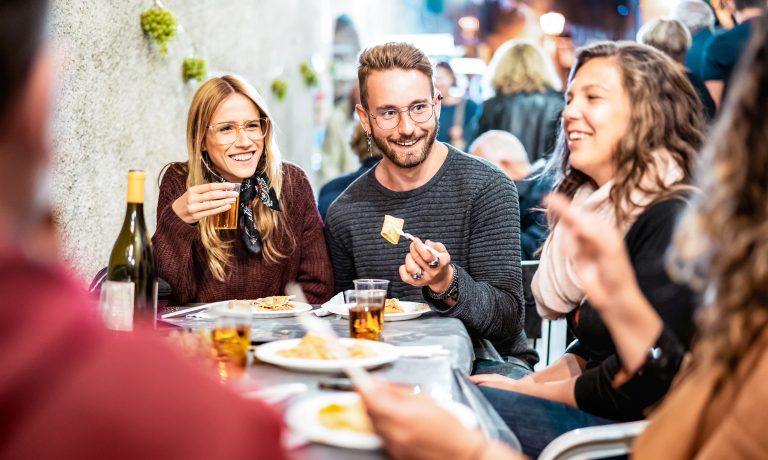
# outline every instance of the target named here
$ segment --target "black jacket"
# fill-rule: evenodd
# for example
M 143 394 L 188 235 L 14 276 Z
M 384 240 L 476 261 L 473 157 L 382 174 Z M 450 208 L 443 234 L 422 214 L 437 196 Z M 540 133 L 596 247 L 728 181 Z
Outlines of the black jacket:
M 482 113 L 478 126 L 478 135 L 490 130 L 500 130 L 507 131 L 516 136 L 526 148 L 531 164 L 540 158 L 548 156 L 554 149 L 560 118 L 564 105 L 564 98 L 561 92 L 550 90 L 540 93 L 524 93 L 498 94 L 484 102 L 482 108 Z

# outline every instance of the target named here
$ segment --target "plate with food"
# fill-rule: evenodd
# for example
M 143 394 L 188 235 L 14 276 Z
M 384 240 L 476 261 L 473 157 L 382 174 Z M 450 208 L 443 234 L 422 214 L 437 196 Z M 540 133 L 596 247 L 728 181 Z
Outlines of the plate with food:
M 305 398 L 290 406 L 286 413 L 285 419 L 287 424 L 293 432 L 311 441 L 345 448 L 367 450 L 379 449 L 382 445 L 381 439 L 374 433 L 372 425 L 359 396 L 355 393 L 347 392 L 343 393 L 329 393 Z M 473 412 L 465 405 L 450 401 L 441 405 L 464 425 L 467 429 L 475 429 L 478 425 L 477 419 Z
M 288 369 L 309 372 L 341 372 L 344 367 L 357 366 L 371 369 L 395 361 L 399 355 L 397 348 L 392 345 L 381 342 L 367 340 L 346 338 L 339 339 L 340 344 L 347 349 L 348 355 L 339 359 L 331 350 L 323 338 L 312 334 L 307 334 L 301 339 L 279 340 L 262 345 L 256 348 L 256 359 Z
M 419 317 L 424 313 L 430 311 L 429 306 L 425 303 L 419 302 L 401 301 L 395 298 L 388 298 L 385 302 L 384 321 L 400 321 L 413 319 Z M 325 307 L 331 312 L 346 318 L 348 317 L 348 309 L 350 304 L 338 304 Z
M 306 303 L 294 301 L 291 296 L 272 296 L 268 297 L 253 299 L 240 299 L 217 302 L 208 304 L 207 308 L 196 314 L 190 315 L 199 318 L 214 318 L 217 314 L 234 310 L 241 311 L 250 309 L 250 315 L 254 318 L 272 318 L 289 317 L 294 315 L 312 310 L 312 306 Z

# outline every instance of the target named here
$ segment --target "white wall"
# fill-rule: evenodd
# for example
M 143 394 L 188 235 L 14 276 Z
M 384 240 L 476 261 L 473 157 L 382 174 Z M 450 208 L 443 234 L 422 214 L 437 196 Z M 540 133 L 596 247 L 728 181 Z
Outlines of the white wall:
M 56 155 L 52 171 L 53 201 L 61 227 L 65 257 L 85 281 L 107 263 L 110 249 L 122 223 L 125 204 L 126 173 L 129 168 L 144 168 L 147 173 L 145 213 L 151 233 L 155 227 L 158 173 L 166 163 L 186 159 L 184 135 L 187 109 L 196 87 L 181 80 L 181 64 L 196 42 L 199 55 L 206 57 L 211 73 L 233 72 L 242 75 L 263 91 L 280 130 L 277 137 L 285 158 L 308 169 L 315 146 L 313 129 L 329 111 L 333 96 L 325 91 L 323 102 L 315 102 L 318 92 L 305 88 L 297 69 L 317 53 L 329 63 L 335 18 L 344 12 L 353 18 L 363 43 L 370 43 L 393 33 L 417 32 L 414 18 L 418 17 L 421 0 L 228 0 L 164 0 L 164 6 L 174 12 L 184 29 L 171 43 L 167 57 L 160 56 L 155 44 L 141 32 L 139 13 L 154 4 L 150 1 L 100 0 L 61 0 L 53 2 L 51 30 L 61 58 L 57 115 L 52 132 Z M 279 103 L 269 92 L 271 80 L 279 76 L 289 83 L 287 99 Z M 322 88 L 330 90 L 329 76 L 321 74 Z

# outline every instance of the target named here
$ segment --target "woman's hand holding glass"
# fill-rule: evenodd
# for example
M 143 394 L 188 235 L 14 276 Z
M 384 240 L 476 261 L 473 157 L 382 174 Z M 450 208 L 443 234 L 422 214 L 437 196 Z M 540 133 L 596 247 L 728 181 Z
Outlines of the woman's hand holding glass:
M 235 184 L 224 182 L 219 183 L 210 183 L 193 186 L 188 189 L 185 193 L 173 202 L 172 208 L 182 221 L 190 225 L 195 224 L 203 218 L 221 213 L 229 210 L 236 201 L 238 196 L 238 192 L 233 191 Z

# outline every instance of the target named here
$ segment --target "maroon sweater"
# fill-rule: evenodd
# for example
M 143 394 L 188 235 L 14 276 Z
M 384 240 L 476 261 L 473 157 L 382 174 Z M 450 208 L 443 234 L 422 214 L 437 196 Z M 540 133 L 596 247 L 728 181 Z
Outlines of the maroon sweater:
M 287 229 L 295 243 L 292 249 L 286 242 L 289 238 L 282 238 L 281 250 L 288 256 L 276 263 L 267 263 L 261 255 L 255 255 L 248 251 L 237 234 L 238 230 L 226 231 L 233 244 L 225 283 L 214 278 L 208 267 L 208 259 L 197 225 L 188 225 L 181 220 L 172 209 L 172 203 L 186 191 L 186 165 L 178 163 L 170 166 L 161 181 L 157 211 L 157 229 L 152 239 L 156 255 L 159 273 L 173 288 L 171 303 L 178 305 L 194 302 L 209 302 L 233 299 L 247 299 L 284 294 L 287 281 L 297 281 L 301 285 L 309 303 L 321 303 L 331 298 L 333 287 L 333 276 L 323 232 L 323 227 L 311 187 L 303 170 L 295 164 L 283 162 L 284 179 L 280 201 L 280 206 L 288 222 Z
M 0 295 L 4 299 L 0 311 L 0 455 L 1 459 L 106 459 L 115 460 L 145 458 L 174 459 L 284 459 L 279 442 L 281 424 L 277 414 L 260 402 L 242 399 L 197 366 L 180 357 L 161 339 L 145 336 L 139 333 L 117 336 L 107 333 L 88 310 L 92 301 L 73 278 L 59 267 L 44 267 L 21 256 L 0 251 Z

